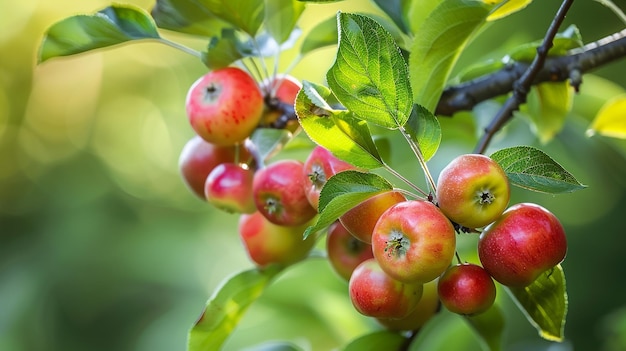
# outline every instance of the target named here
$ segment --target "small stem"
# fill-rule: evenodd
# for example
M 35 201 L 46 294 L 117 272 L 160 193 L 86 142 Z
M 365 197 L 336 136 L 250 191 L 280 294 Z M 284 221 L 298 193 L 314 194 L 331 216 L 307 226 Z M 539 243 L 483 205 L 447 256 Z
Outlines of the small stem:
M 457 250 L 456 252 L 455 250 L 455 254 L 458 264 L 462 264 L 463 262 L 460 257 Z
M 202 60 L 202 56 L 201 52 L 188 47 L 183 45 L 169 40 L 164 38 L 158 38 L 157 41 L 161 43 L 177 49 L 196 57 Z
M 394 169 L 384 162 L 383 161 L 383 165 L 385 169 L 397 178 L 399 179 L 408 185 L 419 193 L 425 196 L 425 197 L 429 197 L 427 196 L 430 195 L 423 190 L 415 185 L 402 175 L 396 171 Z
M 400 188 L 394 188 L 393 191 L 401 193 L 406 196 L 410 198 L 421 199 L 425 199 L 425 198 L 407 190 Z
M 603 5 L 608 8 L 616 14 L 620 19 L 620 20 L 626 24 L 626 14 L 617 6 L 610 0 L 594 0 L 597 2 Z
M 257 41 L 256 38 L 252 37 L 252 42 L 259 55 L 258 56 L 261 63 L 261 66 L 265 74 L 265 78 L 266 77 L 269 79 L 271 75 L 270 74 L 264 59 L 263 58 L 262 54 L 261 56 L 261 51 Z M 263 78 L 263 75 L 261 75 L 261 78 Z
M 419 146 L 416 142 L 415 143 L 409 134 L 403 126 L 400 126 L 399 129 L 408 143 L 416 157 L 425 175 L 428 184 L 430 188 L 431 194 L 436 195 L 436 184 L 429 170 L 423 155 Z

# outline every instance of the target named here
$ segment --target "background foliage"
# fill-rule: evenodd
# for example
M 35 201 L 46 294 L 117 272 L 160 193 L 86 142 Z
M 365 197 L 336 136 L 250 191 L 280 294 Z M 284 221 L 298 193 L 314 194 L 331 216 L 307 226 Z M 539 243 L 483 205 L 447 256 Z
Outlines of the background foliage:
M 224 277 L 251 266 L 236 237 L 237 217 L 225 215 L 195 199 L 181 182 L 177 168 L 178 153 L 191 134 L 184 111 L 184 98 L 190 84 L 207 70 L 200 61 L 168 47 L 147 42 L 54 61 L 35 67 L 35 54 L 43 32 L 52 23 L 76 13 L 90 13 L 111 4 L 105 1 L 0 1 L 0 244 L 0 350 L 183 350 L 188 329 L 194 323 L 206 299 Z M 622 93 L 626 83 L 624 60 L 605 67 L 586 77 L 564 131 L 544 146 L 533 137 L 524 118 L 518 118 L 495 139 L 493 149 L 520 144 L 539 146 L 590 187 L 586 190 L 556 197 L 514 190 L 512 202 L 533 201 L 552 209 L 568 229 L 569 251 L 563 266 L 568 276 L 569 309 L 565 342 L 550 349 L 626 350 L 626 304 L 626 283 L 622 278 L 623 225 L 620 221 L 626 207 L 626 143 L 596 136 L 588 139 L 584 132 L 603 99 Z M 251 307 L 225 349 L 236 350 L 270 339 L 287 340 L 306 349 L 329 350 L 379 327 L 353 310 L 345 291 L 347 287 L 322 260 L 305 261 L 279 278 L 261 299 Z M 488 27 L 463 55 L 458 67 L 491 57 L 498 57 L 514 46 L 541 38 L 558 4 L 551 1 L 537 1 L 524 10 Z M 476 140 L 476 125 L 481 123 L 480 112 L 476 123 L 468 113 L 441 119 L 444 139 L 440 151 L 430 164 L 435 175 L 455 154 L 471 151 Z M 577 23 L 585 42 L 596 40 L 623 26 L 607 9 L 592 1 L 575 3 L 564 24 Z M 473 350 L 478 346 L 467 324 L 457 317 L 445 314 L 434 325 L 448 334 L 433 332 L 420 344 L 429 350 Z M 547 349 L 551 344 L 540 339 L 504 293 L 499 296 L 507 311 L 506 346 L 512 350 Z M 334 47 L 310 55 L 295 68 L 294 75 L 320 84 L 333 59 Z M 306 32 L 322 18 L 333 17 L 339 7 L 345 12 L 366 11 L 364 1 L 350 0 L 330 5 L 311 5 L 304 12 L 302 26 Z M 206 43 L 166 33 L 170 37 L 202 50 Z M 417 169 L 402 168 L 403 154 L 392 155 L 402 172 L 419 176 Z M 150 10 L 153 1 L 126 1 Z M 488 104 L 482 106 L 485 118 L 494 112 Z M 294 151 L 281 156 L 301 158 L 305 155 Z

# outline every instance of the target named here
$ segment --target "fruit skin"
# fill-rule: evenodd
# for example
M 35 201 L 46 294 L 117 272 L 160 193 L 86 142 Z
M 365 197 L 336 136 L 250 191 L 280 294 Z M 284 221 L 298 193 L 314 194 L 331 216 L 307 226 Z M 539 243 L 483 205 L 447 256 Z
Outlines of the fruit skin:
M 374 229 L 372 237 L 372 248 L 376 259 L 383 270 L 393 278 L 403 282 L 412 283 L 426 283 L 438 277 L 448 268 L 455 254 L 456 236 L 454 228 L 452 224 L 435 205 L 427 201 L 419 201 L 411 200 L 394 205 L 381 215 Z
M 407 200 L 401 193 L 393 191 L 389 191 L 377 195 L 366 200 L 343 214 L 339 219 L 350 233 L 360 240 L 371 245 L 373 231 L 378 219 L 387 209 L 396 204 Z
M 438 294 L 443 305 L 451 312 L 464 315 L 474 315 L 484 312 L 492 306 L 496 297 L 496 287 L 490 275 L 481 266 L 468 263 L 454 265 L 447 270 L 438 280 Z
M 327 235 L 326 248 L 329 262 L 336 273 L 347 281 L 349 281 L 353 271 L 361 262 L 374 257 L 371 246 L 357 239 L 349 233 L 339 221 L 335 221 L 329 228 Z
M 271 222 L 279 225 L 292 226 L 296 226 L 307 222 L 315 216 L 317 212 L 309 203 L 304 192 L 304 180 L 302 176 L 303 168 L 303 163 L 296 160 L 280 160 L 256 172 L 253 182 L 253 195 L 257 209 Z
M 203 199 L 205 199 L 204 187 L 206 179 L 211 171 L 218 165 L 222 163 L 235 162 L 237 151 L 237 147 L 233 146 L 218 146 L 208 142 L 196 135 L 187 142 L 183 148 L 179 157 L 179 170 L 185 184 L 194 194 Z M 243 162 L 247 161 L 250 157 L 248 150 L 243 147 L 239 147 L 239 159 Z
M 427 321 L 438 313 L 440 309 L 440 303 L 437 291 L 437 281 L 435 280 L 423 285 L 423 294 L 414 311 L 404 318 L 396 319 L 391 319 L 377 318 L 378 322 L 387 329 L 393 331 L 414 331 L 420 329 Z
M 480 154 L 466 154 L 459 156 L 450 162 L 440 173 L 437 185 L 437 201 L 442 212 L 453 221 L 468 228 L 476 228 L 483 227 L 497 219 L 507 206 L 510 198 L 510 188 L 507 176 L 501 167 L 495 161 L 488 157 Z
M 485 228 L 479 238 L 478 247 L 479 258 L 486 271 L 497 281 L 504 285 L 512 287 L 523 287 L 529 285 L 541 274 L 557 265 L 565 258 L 567 250 L 567 241 L 564 229 L 556 216 L 540 205 L 529 203 L 521 203 L 510 207 L 496 221 Z
M 222 163 L 215 167 L 208 176 L 206 180 L 204 190 L 207 201 L 218 208 L 231 213 L 252 213 L 256 211 L 256 208 L 252 194 L 252 188 L 254 171 L 234 163 Z
M 337 158 L 328 150 L 320 146 L 315 146 L 305 161 L 303 172 L 305 196 L 313 208 L 318 209 L 319 199 L 320 193 L 322 188 L 328 179 L 335 174 L 346 170 L 355 169 L 354 166 Z
M 261 89 L 265 92 L 269 92 L 265 97 L 265 109 L 261 121 L 261 125 L 266 126 L 277 126 L 278 124 L 285 123 L 285 120 L 281 120 L 285 113 L 295 113 L 293 108 L 298 93 L 302 86 L 299 80 L 290 75 L 284 74 L 279 74 L 272 80 L 264 80 L 261 85 Z M 284 128 L 295 134 L 301 129 L 297 118 L 286 121 Z M 279 83 L 281 85 L 276 88 Z M 284 111 L 285 108 L 289 111 Z
M 405 317 L 414 311 L 423 293 L 423 288 L 422 284 L 406 284 L 396 280 L 387 275 L 380 267 L 375 259 L 368 259 L 356 267 L 349 281 L 349 296 L 356 310 L 362 314 L 367 316 L 379 318 L 401 318 Z
M 260 212 L 255 212 L 251 214 L 241 214 L 239 221 L 239 235 L 248 256 L 257 266 L 264 267 L 270 264 L 274 264 L 289 265 L 302 260 L 306 257 L 315 244 L 316 236 L 311 234 L 303 241 L 303 234 L 307 227 L 312 224 L 308 222 L 299 226 L 289 227 L 276 225 L 267 220 Z
M 247 73 L 239 68 L 227 67 L 212 71 L 201 77 L 193 83 L 188 92 L 186 99 L 186 110 L 191 125 L 195 132 L 204 139 L 217 145 L 225 146 L 237 144 L 245 140 L 257 126 L 261 119 L 264 107 L 263 97 L 256 81 Z

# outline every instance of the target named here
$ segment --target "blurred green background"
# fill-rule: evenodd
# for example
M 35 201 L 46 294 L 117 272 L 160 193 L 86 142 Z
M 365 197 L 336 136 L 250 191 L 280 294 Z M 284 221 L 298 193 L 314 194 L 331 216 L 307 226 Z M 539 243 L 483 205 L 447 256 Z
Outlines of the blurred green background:
M 195 322 L 207 298 L 225 277 L 252 266 L 240 245 L 236 230 L 237 216 L 221 213 L 194 197 L 181 182 L 177 166 L 179 151 L 193 134 L 185 117 L 184 100 L 188 86 L 207 70 L 197 59 L 163 45 L 143 42 L 36 65 L 36 52 L 45 29 L 57 20 L 78 13 L 91 13 L 111 4 L 105 1 L 18 1 L 0 0 L 0 350 L 20 351 L 59 350 L 184 350 L 188 328 Z M 565 130 L 547 145 L 538 145 L 523 117 L 517 119 L 497 137 L 491 148 L 522 144 L 540 146 L 590 188 L 574 194 L 551 196 L 515 190 L 512 202 L 533 201 L 550 208 L 566 226 L 570 247 L 564 266 L 570 301 L 565 344 L 555 345 L 542 341 L 504 293 L 498 299 L 507 311 L 506 350 L 626 350 L 626 282 L 623 263 L 626 172 L 626 143 L 600 137 L 586 138 L 583 133 L 604 99 L 620 94 L 626 85 L 626 60 L 606 66 L 586 78 Z M 339 347 L 355 337 L 381 327 L 356 313 L 348 300 L 346 286 L 322 259 L 301 263 L 282 276 L 248 312 L 224 349 L 237 350 L 271 339 L 289 340 L 309 350 L 326 350 Z M 537 1 L 524 11 L 488 27 L 461 58 L 460 67 L 489 57 L 498 57 L 517 44 L 541 38 L 559 2 Z M 444 146 L 430 164 L 435 175 L 455 154 L 471 151 L 476 139 L 476 122 L 467 113 L 444 119 Z M 597 40 L 624 27 L 611 12 L 592 0 L 575 3 L 565 23 L 577 23 L 586 42 Z M 429 350 L 474 350 L 479 347 L 467 325 L 458 317 L 446 315 L 426 342 Z M 367 1 L 351 0 L 330 5 L 312 5 L 305 11 L 302 24 L 305 30 L 338 11 L 364 11 L 372 8 Z M 303 60 L 292 73 L 299 78 L 322 83 L 325 70 L 332 64 L 334 49 L 322 49 Z M 206 43 L 165 32 L 165 36 L 200 50 Z M 398 166 L 400 170 L 418 182 L 421 178 L 415 164 Z M 406 150 L 397 149 L 392 159 L 401 165 Z M 128 1 L 149 10 L 153 1 Z

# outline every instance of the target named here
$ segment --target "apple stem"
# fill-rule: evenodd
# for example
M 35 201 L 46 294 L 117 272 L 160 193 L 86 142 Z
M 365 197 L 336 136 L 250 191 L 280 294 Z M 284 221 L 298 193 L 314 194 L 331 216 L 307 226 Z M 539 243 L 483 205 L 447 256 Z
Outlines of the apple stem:
M 269 71 L 265 62 L 262 58 L 260 61 L 262 69 L 265 74 L 260 73 L 261 78 L 266 77 L 269 79 L 271 75 L 270 76 Z M 260 45 L 259 47 L 258 42 L 255 37 L 251 37 L 253 46 L 259 54 L 260 57 L 262 57 L 261 52 Z M 259 71 L 258 69 L 257 67 L 257 71 Z M 261 81 L 264 79 L 260 79 Z
M 399 129 L 415 155 L 425 175 L 426 179 L 431 191 L 431 195 L 436 196 L 436 184 L 429 170 L 424 157 L 418 144 L 411 138 L 409 134 L 404 127 L 400 125 Z M 436 198 L 433 198 L 433 204 L 436 200 Z M 426 194 L 427 196 L 430 194 Z
M 383 165 L 385 169 L 397 178 L 399 179 L 421 194 L 425 197 L 429 196 L 430 195 L 414 184 L 386 163 L 383 160 Z
M 401 193 L 407 196 L 407 197 L 419 199 L 425 199 L 425 198 L 407 190 L 400 188 L 395 188 L 394 186 L 393 191 Z
M 455 255 L 458 263 L 460 264 L 464 263 L 463 262 L 460 257 L 458 251 L 455 251 Z

